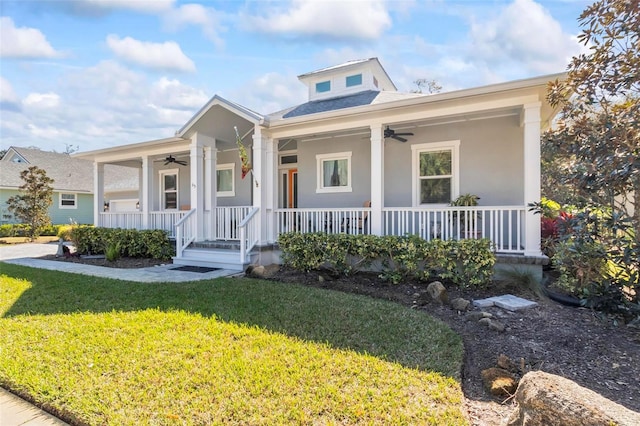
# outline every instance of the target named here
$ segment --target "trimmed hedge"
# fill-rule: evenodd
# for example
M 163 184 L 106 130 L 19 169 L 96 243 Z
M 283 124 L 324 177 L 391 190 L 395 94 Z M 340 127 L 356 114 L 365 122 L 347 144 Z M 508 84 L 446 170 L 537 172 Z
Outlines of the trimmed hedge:
M 284 264 L 295 269 L 307 272 L 324 268 L 336 274 L 349 275 L 362 270 L 379 269 L 381 278 L 396 283 L 406 279 L 430 280 L 435 279 L 449 280 L 461 287 L 482 287 L 488 285 L 493 277 L 493 269 L 496 259 L 489 239 L 438 240 L 427 241 L 417 236 L 385 236 L 363 235 L 290 232 L 280 235 L 278 243 L 282 251 L 282 259 Z
M 30 233 L 30 225 L 21 223 L 19 224 L 6 224 L 0 225 L 0 237 L 28 237 Z M 62 237 L 62 230 L 67 229 L 73 225 L 49 225 L 41 229 L 43 230 L 38 234 L 41 236 L 57 236 Z
M 81 254 L 105 254 L 108 248 L 119 247 L 119 255 L 127 257 L 163 259 L 168 259 L 176 253 L 169 240 L 167 232 L 163 230 L 152 230 L 118 229 L 95 227 L 74 227 L 71 231 L 71 239 L 76 248 L 77 252 Z

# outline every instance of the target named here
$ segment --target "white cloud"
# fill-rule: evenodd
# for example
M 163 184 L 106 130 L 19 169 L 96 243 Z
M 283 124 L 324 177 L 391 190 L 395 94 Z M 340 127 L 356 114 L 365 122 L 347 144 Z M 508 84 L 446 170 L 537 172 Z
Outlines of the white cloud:
M 252 16 L 247 19 L 247 29 L 253 31 L 297 36 L 312 37 L 316 36 L 341 39 L 354 39 L 371 40 L 379 37 L 393 25 L 384 1 L 380 0 L 360 1 L 344 1 L 292 0 L 285 10 L 276 10 L 264 16 Z M 269 9 L 274 9 L 276 5 L 270 4 Z
M 184 4 L 163 14 L 163 20 L 165 29 L 172 31 L 176 31 L 186 26 L 195 25 L 201 27 L 202 32 L 207 39 L 211 41 L 219 48 L 223 47 L 224 42 L 218 33 L 226 29 L 220 25 L 220 14 L 214 9 L 209 7 L 205 7 L 199 4 Z
M 16 27 L 11 17 L 0 17 L 0 57 L 15 58 L 53 58 L 61 55 L 49 43 L 46 38 L 40 30 L 34 28 L 22 27 Z
M 305 102 L 307 98 L 307 92 L 305 86 L 300 83 L 295 75 L 286 75 L 273 72 L 263 75 L 243 86 L 239 89 L 231 91 L 229 99 L 237 102 L 261 114 L 266 114 L 271 113 Z
M 3 145 L 23 145 L 25 140 L 37 140 L 37 145 L 44 149 L 65 150 L 64 143 L 71 141 L 83 151 L 168 137 L 172 136 L 210 98 L 202 90 L 188 85 L 178 80 L 165 77 L 152 80 L 145 74 L 128 68 L 116 61 L 104 61 L 88 68 L 71 70 L 56 81 L 55 93 L 32 90 L 22 103 L 17 96 L 7 97 L 19 103 L 23 110 L 3 110 L 2 131 Z
M 18 97 L 9 81 L 4 78 L 0 76 L 0 102 L 15 103 L 19 101 Z
M 55 93 L 49 92 L 51 93 L 31 93 L 22 101 L 24 106 L 30 108 L 42 109 L 53 108 L 58 107 L 60 103 L 60 97 Z
M 196 89 L 186 85 L 175 79 L 170 79 L 163 77 L 152 84 L 149 96 L 151 101 L 154 106 L 160 105 L 170 109 L 181 110 L 187 110 L 192 112 L 202 107 L 210 98 L 201 90 Z
M 537 74 L 557 72 L 564 70 L 572 56 L 580 52 L 581 47 L 577 42 L 575 36 L 565 33 L 560 25 L 544 7 L 532 0 L 515 0 L 496 17 L 486 22 L 472 22 L 470 34 L 471 42 L 468 55 L 474 62 L 483 64 L 490 68 L 508 67 L 515 64 Z
M 130 37 L 120 38 L 116 35 L 109 35 L 107 38 L 107 45 L 116 56 L 124 61 L 152 69 L 172 71 L 193 72 L 196 70 L 195 64 L 182 51 L 179 45 L 175 42 L 170 41 L 162 43 L 145 42 L 134 39 Z

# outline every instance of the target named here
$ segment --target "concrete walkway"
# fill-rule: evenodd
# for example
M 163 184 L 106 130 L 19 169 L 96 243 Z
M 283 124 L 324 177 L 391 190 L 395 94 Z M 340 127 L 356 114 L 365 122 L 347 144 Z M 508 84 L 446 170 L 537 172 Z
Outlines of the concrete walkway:
M 5 426 L 63 426 L 68 424 L 45 412 L 19 397 L 1 388 L 0 389 L 0 425 Z
M 203 273 L 179 271 L 171 270 L 177 266 L 172 264 L 153 267 L 136 269 L 123 269 L 111 268 L 67 262 L 37 259 L 37 257 L 56 254 L 58 243 L 39 244 L 34 243 L 0 246 L 0 261 L 8 263 L 45 269 L 54 270 L 122 280 L 151 283 L 168 282 L 183 282 L 210 279 L 237 274 L 237 271 L 219 270 Z M 5 390 L 0 387 L 0 426 L 54 426 L 67 425 L 65 423 L 15 395 Z M 0 274 L 3 267 L 0 263 Z
M 77 263 L 38 259 L 37 257 L 56 254 L 58 243 L 39 244 L 34 243 L 6 246 L 0 246 L 0 261 L 8 263 L 44 269 L 60 271 L 121 280 L 152 283 L 167 282 L 184 282 L 210 279 L 238 274 L 237 271 L 221 269 L 203 273 L 172 270 L 178 266 L 170 264 L 145 268 L 131 269 L 118 269 Z

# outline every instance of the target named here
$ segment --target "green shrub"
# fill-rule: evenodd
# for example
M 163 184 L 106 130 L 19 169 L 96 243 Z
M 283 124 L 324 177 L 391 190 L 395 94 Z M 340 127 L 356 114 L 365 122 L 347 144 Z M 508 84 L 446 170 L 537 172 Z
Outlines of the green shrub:
M 157 259 L 168 259 L 174 254 L 174 250 L 170 242 L 166 231 L 160 230 L 152 230 L 116 229 L 85 226 L 79 226 L 73 228 L 71 232 L 71 239 L 76 248 L 77 252 L 81 254 L 105 254 L 106 249 L 113 245 L 118 245 L 119 249 L 120 255 L 128 257 L 145 257 Z
M 121 248 L 120 249 L 120 244 L 117 242 L 112 242 L 106 247 L 105 252 L 105 257 L 107 261 L 111 262 L 116 260 L 120 258 Z
M 295 233 L 280 234 L 278 242 L 282 252 L 282 259 L 284 264 L 295 269 L 307 272 L 324 268 L 335 274 L 348 275 L 371 267 L 374 261 L 379 260 L 381 269 L 380 277 L 395 284 L 407 279 L 429 280 L 434 278 L 449 280 L 462 287 L 478 287 L 485 286 L 492 281 L 495 258 L 489 239 L 477 240 L 445 241 L 437 240 L 427 241 L 417 236 L 385 236 L 311 233 L 307 234 Z

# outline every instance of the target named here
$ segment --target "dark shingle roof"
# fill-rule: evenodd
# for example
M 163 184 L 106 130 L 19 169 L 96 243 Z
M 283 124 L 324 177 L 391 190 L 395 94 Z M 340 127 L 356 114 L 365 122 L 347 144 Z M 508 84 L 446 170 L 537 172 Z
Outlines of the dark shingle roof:
M 283 115 L 283 118 L 289 118 L 311 114 L 359 106 L 371 104 L 380 93 L 381 92 L 370 90 L 350 95 L 339 97 L 308 102 L 300 105 Z
M 0 187 L 7 188 L 17 188 L 23 184 L 20 173 L 32 166 L 36 166 L 46 171 L 48 177 L 54 179 L 53 188 L 59 191 L 80 192 L 93 193 L 93 162 L 72 157 L 67 154 L 44 151 L 36 149 L 16 147 L 10 147 L 28 162 L 26 163 L 16 163 L 5 160 L 0 162 Z M 105 190 L 137 190 L 138 170 L 134 168 L 111 165 L 105 165 Z

